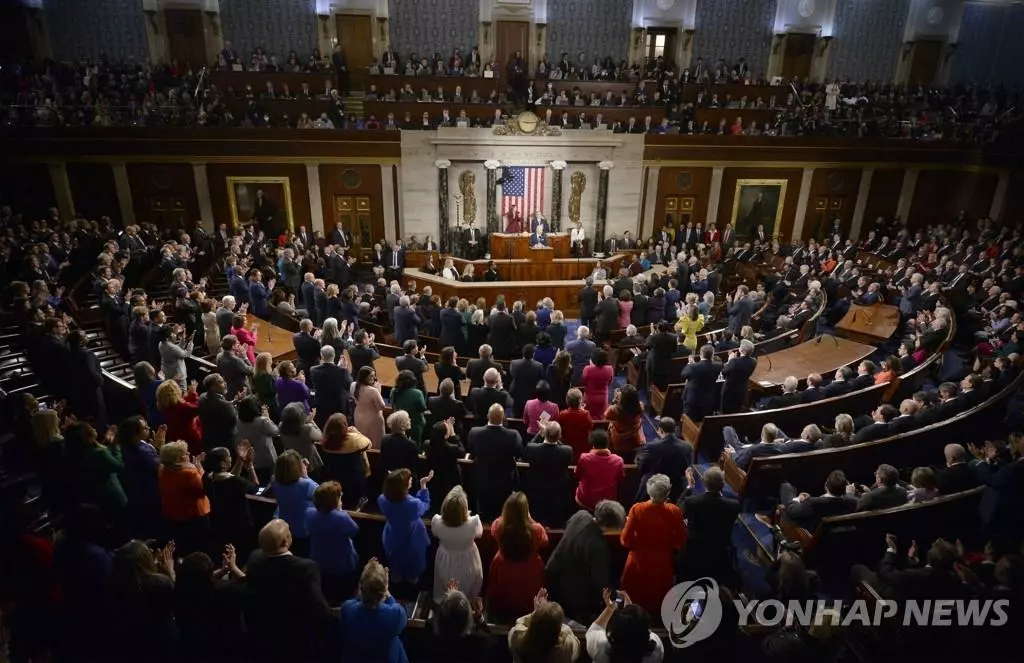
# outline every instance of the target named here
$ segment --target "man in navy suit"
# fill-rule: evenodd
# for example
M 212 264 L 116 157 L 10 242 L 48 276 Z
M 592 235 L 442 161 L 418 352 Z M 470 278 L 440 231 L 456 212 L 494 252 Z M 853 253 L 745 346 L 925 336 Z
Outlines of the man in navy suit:
M 754 346 L 751 341 L 744 339 L 739 343 L 739 352 L 730 353 L 728 361 L 723 367 L 721 373 L 726 378 L 722 389 L 721 404 L 721 413 L 734 413 L 742 411 L 747 395 L 749 379 L 756 367 L 757 361 L 753 356 Z
M 750 324 L 754 309 L 753 302 L 748 298 L 749 288 L 745 285 L 740 285 L 737 289 L 735 297 L 727 295 L 727 313 L 729 317 L 729 326 L 735 335 L 739 336 L 743 327 Z
M 418 335 L 419 327 L 422 321 L 420 317 L 411 306 L 409 297 L 406 295 L 402 295 L 399 300 L 398 305 L 394 311 L 394 327 L 396 340 L 399 344 L 403 344 L 408 340 L 418 341 Z
M 237 269 L 232 275 L 229 284 L 229 294 L 235 298 L 237 304 L 248 304 L 250 301 L 250 293 L 248 281 L 241 274 Z
M 293 334 L 293 344 L 295 348 L 297 356 L 296 367 L 300 372 L 308 373 L 311 368 L 319 363 L 320 359 L 320 343 L 312 334 L 314 327 L 313 321 L 307 318 L 300 321 L 300 332 Z
M 686 385 L 683 396 L 683 406 L 685 414 L 693 420 L 700 422 L 705 417 L 713 413 L 715 405 L 716 382 L 722 370 L 722 363 L 713 360 L 714 348 L 710 344 L 700 347 L 700 362 L 691 356 L 690 362 L 683 370 L 681 376 Z
M 391 251 L 386 256 L 385 270 L 389 278 L 396 279 L 401 276 L 405 265 L 405 256 L 404 251 L 400 243 L 396 242 L 392 247 Z
M 669 499 L 674 502 L 681 495 L 687 484 L 685 477 L 686 470 L 693 464 L 693 447 L 676 436 L 676 423 L 671 417 L 661 417 L 658 428 L 659 438 L 653 442 L 644 444 L 639 450 L 637 457 L 637 467 L 641 477 L 636 502 L 647 500 L 646 487 L 647 479 L 656 474 L 666 474 L 672 483 L 672 488 Z
M 544 247 L 548 246 L 548 240 L 546 232 L 546 225 L 542 222 L 537 225 L 534 232 L 530 237 L 530 247 Z
M 342 222 L 338 222 L 335 228 L 332 232 L 329 239 L 329 243 L 336 246 L 342 250 L 346 250 L 350 248 L 351 244 L 351 234 L 343 228 Z

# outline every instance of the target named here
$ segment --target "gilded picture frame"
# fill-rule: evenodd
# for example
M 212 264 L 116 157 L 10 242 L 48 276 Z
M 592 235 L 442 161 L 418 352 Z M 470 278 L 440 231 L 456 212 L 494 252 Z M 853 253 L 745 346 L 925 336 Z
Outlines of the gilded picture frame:
M 281 232 L 294 233 L 294 223 L 290 183 L 289 177 L 255 176 L 233 176 L 227 178 L 227 189 L 232 227 L 236 229 L 254 222 L 270 236 L 275 236 Z M 262 192 L 263 204 L 257 205 L 258 192 Z M 264 212 L 257 212 L 258 206 L 264 208 Z
M 755 234 L 758 225 L 763 225 L 768 236 L 778 236 L 782 217 L 788 183 L 788 179 L 740 179 L 736 181 L 731 221 L 738 237 L 749 237 Z

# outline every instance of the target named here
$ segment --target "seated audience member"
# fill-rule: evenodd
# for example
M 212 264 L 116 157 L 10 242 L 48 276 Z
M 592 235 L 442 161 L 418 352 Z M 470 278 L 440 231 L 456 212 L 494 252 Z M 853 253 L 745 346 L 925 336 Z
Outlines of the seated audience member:
M 961 444 L 950 443 L 944 447 L 945 467 L 938 474 L 939 489 L 941 494 L 947 495 L 968 490 L 981 484 L 981 478 L 968 463 L 968 452 Z
M 300 656 L 305 660 L 316 659 L 321 649 L 321 640 L 330 616 L 329 608 L 322 592 L 319 566 L 313 561 L 290 553 L 293 541 L 288 522 L 275 518 L 262 528 L 258 536 L 259 549 L 253 552 L 246 565 L 246 589 L 244 603 L 244 614 L 249 640 L 248 655 L 254 660 L 270 663 Z M 275 610 L 268 610 L 266 606 L 276 606 Z
M 831 398 L 842 395 L 856 389 L 852 385 L 853 370 L 845 366 L 836 370 L 833 381 L 824 388 L 824 398 Z
M 624 462 L 632 463 L 637 449 L 641 448 L 646 442 L 642 427 L 643 417 L 643 406 L 640 401 L 638 391 L 634 386 L 628 384 L 615 391 L 613 402 L 606 410 L 602 417 L 608 421 L 612 450 L 622 458 Z
M 313 495 L 313 507 L 306 509 L 305 520 L 310 542 L 310 558 L 319 565 L 324 596 L 332 606 L 351 597 L 355 590 L 358 582 L 359 559 L 352 541 L 359 531 L 359 527 L 349 514 L 341 508 L 342 485 L 335 481 L 327 481 L 316 488 Z
M 847 446 L 853 443 L 854 427 L 854 423 L 853 418 L 846 413 L 837 415 L 834 421 L 834 432 L 823 437 L 822 444 L 822 448 L 835 448 Z
M 413 482 L 413 474 L 407 469 L 399 469 L 390 472 L 385 480 L 382 492 L 378 497 L 378 506 L 386 519 L 383 535 L 383 546 L 395 575 L 395 581 L 416 584 L 426 568 L 426 554 L 431 541 L 422 520 L 430 506 L 430 496 L 427 487 L 433 476 L 429 474 L 419 480 L 419 490 L 415 496 L 408 494 Z
M 286 450 L 276 459 L 273 479 L 271 483 L 271 490 L 277 502 L 275 517 L 281 519 L 288 525 L 289 537 L 289 544 L 294 554 L 305 557 L 309 551 L 309 541 L 305 516 L 307 511 L 313 504 L 313 496 L 318 484 L 308 477 L 308 462 L 295 450 Z
M 600 609 L 603 589 L 611 585 L 611 556 L 605 532 L 618 533 L 625 522 L 625 513 L 618 501 L 604 500 L 597 504 L 593 512 L 579 511 L 572 516 L 567 523 L 562 537 L 550 556 L 545 569 L 546 585 L 552 598 L 560 602 L 569 618 L 582 623 L 594 618 Z
M 574 459 L 587 452 L 590 447 L 588 438 L 593 424 L 590 412 L 582 407 L 583 401 L 583 395 L 579 389 L 571 388 L 566 395 L 567 407 L 559 412 L 555 420 L 561 426 L 563 433 L 563 442 L 573 449 Z
M 807 386 L 805 390 L 800 393 L 800 403 L 810 403 L 825 399 L 824 391 L 821 387 L 822 381 L 822 376 L 816 373 L 812 373 L 807 376 Z
M 907 502 L 907 492 L 898 484 L 899 474 L 897 469 L 891 465 L 881 463 L 875 473 L 875 485 L 869 489 L 863 486 L 857 487 L 860 494 L 858 499 L 857 510 L 862 511 L 881 510 L 903 505 Z
M 571 489 L 569 466 L 573 463 L 572 449 L 561 442 L 561 426 L 555 421 L 547 421 L 541 424 L 538 434 L 526 446 L 523 457 L 530 466 L 526 488 L 527 496 L 534 505 L 533 513 L 539 521 L 552 527 L 560 527 L 567 517 L 570 506 L 568 495 Z
M 343 643 L 343 660 L 381 660 L 396 663 L 401 663 L 408 660 L 400 636 L 408 621 L 406 610 L 389 592 L 390 571 L 375 559 L 371 559 L 363 568 L 359 581 L 359 597 L 347 600 L 340 608 L 340 618 Z
M 890 423 L 896 416 L 898 412 L 894 407 L 888 404 L 882 404 L 873 411 L 871 417 L 873 422 L 859 428 L 855 434 L 852 441 L 856 444 L 884 438 L 890 436 Z
M 888 435 L 891 436 L 897 435 L 911 431 L 918 427 L 918 423 L 915 417 L 921 406 L 912 399 L 904 399 L 899 406 L 898 415 L 891 419 L 888 423 Z
M 938 497 L 939 495 L 938 477 L 933 469 L 929 467 L 918 467 L 913 470 L 911 478 L 910 486 L 908 490 L 908 503 L 918 504 L 930 501 Z
M 341 496 L 342 508 L 355 509 L 366 493 L 366 479 L 370 473 L 370 466 L 366 451 L 372 447 L 369 439 L 348 423 L 348 419 L 341 412 L 330 415 L 325 424 L 321 444 L 321 453 L 324 465 L 320 476 L 325 480 L 332 480 L 340 483 L 344 490 Z
M 203 550 L 210 535 L 210 502 L 203 487 L 203 471 L 191 463 L 186 442 L 166 442 L 160 450 L 160 461 L 159 482 L 164 517 L 170 525 L 177 548 L 187 554 Z
M 547 533 L 543 526 L 532 519 L 526 494 L 518 491 L 512 493 L 506 500 L 500 517 L 492 522 L 491 533 L 498 546 L 498 551 L 489 567 L 486 596 L 489 614 L 506 618 L 518 614 L 528 613 L 537 594 L 544 585 L 544 564 L 538 552 L 549 544 Z
M 552 663 L 572 663 L 579 657 L 580 643 L 570 626 L 564 622 L 565 616 L 562 608 L 558 603 L 548 600 L 546 589 L 540 589 L 534 599 L 534 608 L 529 614 L 519 617 L 508 635 L 509 650 L 512 656 L 513 663 L 530 663 L 534 661 L 544 661 Z
M 600 501 L 618 500 L 619 486 L 625 475 L 624 462 L 622 458 L 609 450 L 609 439 L 607 433 L 601 430 L 590 431 L 589 440 L 592 450 L 579 456 L 576 462 L 575 472 L 578 482 L 575 494 L 576 503 L 592 513 Z
M 768 399 L 765 405 L 765 409 L 776 409 L 788 407 L 801 403 L 801 396 L 797 391 L 799 382 L 795 376 L 787 376 L 783 381 L 781 394 Z
M 458 587 L 458 582 L 453 580 L 449 582 L 441 599 L 437 601 L 437 607 L 434 613 L 433 630 L 436 640 L 434 655 L 438 663 L 461 663 L 465 661 L 490 661 L 494 644 L 483 613 L 483 603 L 480 597 L 471 602 L 468 598 Z
M 475 601 L 480 596 L 483 580 L 483 567 L 476 541 L 483 533 L 483 528 L 479 515 L 470 515 L 466 493 L 461 486 L 455 486 L 445 496 L 439 514 L 432 516 L 431 533 L 438 539 L 439 543 L 434 562 L 433 600 L 439 605 L 443 600 L 453 579 L 468 600 Z
M 956 572 L 957 552 L 955 545 L 944 539 L 938 539 L 931 545 L 924 560 L 917 558 L 916 545 L 912 545 L 907 555 L 905 564 L 901 564 L 897 549 L 898 542 L 895 535 L 886 534 L 886 550 L 875 574 L 863 565 L 855 565 L 850 572 L 855 582 L 866 581 L 884 597 L 892 599 L 967 598 L 967 588 Z
M 812 496 L 807 493 L 798 493 L 789 482 L 783 482 L 780 491 L 780 503 L 783 508 L 783 517 L 795 525 L 811 532 L 815 531 L 820 520 L 825 517 L 848 514 L 857 510 L 857 500 L 848 494 L 848 486 L 845 474 L 838 469 L 830 473 L 825 484 L 825 493 L 820 496 Z
M 651 617 L 642 607 L 633 604 L 628 594 L 624 591 L 614 592 L 606 588 L 603 593 L 604 611 L 595 619 L 586 632 L 586 650 L 593 663 L 611 663 L 615 661 L 637 661 L 643 663 L 660 663 L 664 656 L 664 647 L 660 638 L 651 631 Z M 616 599 L 621 600 L 621 606 Z
M 629 552 L 620 582 L 620 589 L 628 593 L 636 603 L 653 614 L 659 614 L 662 600 L 674 583 L 674 556 L 686 543 L 686 528 L 682 514 L 678 507 L 668 501 L 673 487 L 670 478 L 663 474 L 656 474 L 645 478 L 645 494 L 649 496 L 649 500 L 636 503 L 630 510 L 620 536 L 621 543 Z

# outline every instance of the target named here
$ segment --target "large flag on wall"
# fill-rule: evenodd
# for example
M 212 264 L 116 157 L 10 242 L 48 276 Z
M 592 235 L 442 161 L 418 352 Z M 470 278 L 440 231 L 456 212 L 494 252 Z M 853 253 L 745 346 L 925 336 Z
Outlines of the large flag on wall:
M 524 220 L 528 218 L 535 211 L 543 212 L 546 167 L 531 167 L 507 166 L 502 169 L 504 177 L 509 178 L 502 186 L 501 216 L 504 217 L 512 207 L 516 208 Z

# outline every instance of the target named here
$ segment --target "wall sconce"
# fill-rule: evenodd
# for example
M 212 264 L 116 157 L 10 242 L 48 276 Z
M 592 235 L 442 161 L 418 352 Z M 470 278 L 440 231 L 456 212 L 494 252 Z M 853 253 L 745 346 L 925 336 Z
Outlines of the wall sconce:
M 544 37 L 546 28 L 546 23 L 537 23 L 536 26 L 537 46 L 541 47 L 544 41 Z
M 820 45 L 819 56 L 824 56 L 828 49 L 833 38 L 832 36 L 826 36 L 820 38 Z
M 910 54 L 913 49 L 913 42 L 907 42 L 903 44 L 901 54 L 901 61 L 904 61 Z
M 483 42 L 488 44 L 489 40 L 489 33 L 491 25 L 491 21 L 486 21 L 482 23 L 484 30 Z
M 208 19 L 211 25 L 212 32 L 215 37 L 220 36 L 220 26 L 217 20 L 218 13 L 214 11 L 206 11 L 204 12 Z
M 690 49 L 693 39 L 695 31 L 694 29 L 688 29 L 683 31 L 684 37 L 684 51 Z
M 772 48 L 772 54 L 777 55 L 780 49 L 786 38 L 787 34 L 785 33 L 777 33 L 774 37 Z
M 144 13 L 145 13 L 148 19 L 150 26 L 155 34 L 159 34 L 159 30 L 158 25 L 155 19 L 156 13 L 157 15 L 157 10 L 153 9 L 144 9 Z
M 318 18 L 321 22 L 323 37 L 329 37 L 328 22 L 330 17 L 329 14 L 318 14 Z

